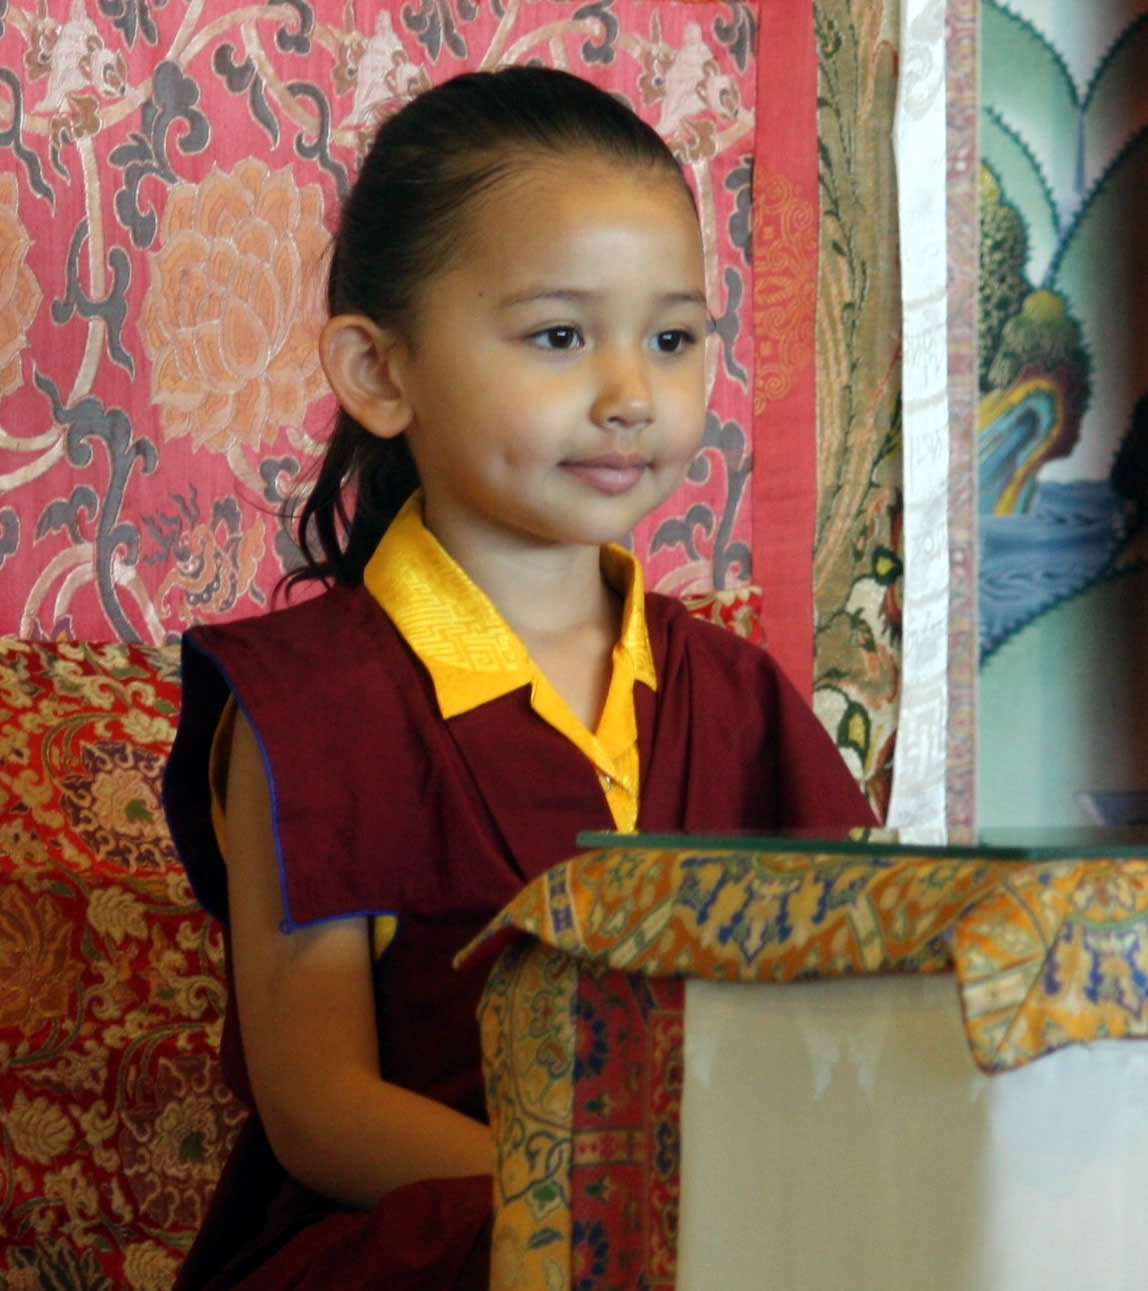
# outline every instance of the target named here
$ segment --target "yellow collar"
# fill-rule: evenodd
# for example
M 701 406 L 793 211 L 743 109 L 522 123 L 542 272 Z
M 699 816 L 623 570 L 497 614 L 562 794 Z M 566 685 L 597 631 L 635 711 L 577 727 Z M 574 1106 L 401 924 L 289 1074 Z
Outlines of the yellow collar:
M 621 633 L 612 653 L 611 679 L 598 727 L 593 733 L 579 720 L 532 659 L 525 646 L 483 592 L 454 561 L 422 523 L 421 497 L 416 494 L 396 517 L 364 571 L 364 584 L 429 671 L 442 717 L 448 720 L 528 685 L 533 711 L 578 748 L 595 767 L 615 825 L 620 832 L 634 832 L 639 811 L 640 765 L 634 686 L 639 681 L 656 691 L 656 674 L 644 611 L 644 585 L 640 564 L 622 547 L 608 546 L 600 551 L 603 577 L 625 597 Z
M 429 671 L 442 716 L 448 720 L 528 684 L 536 688 L 542 675 L 524 645 L 486 595 L 457 564 L 422 523 L 421 496 L 416 494 L 404 505 L 365 568 L 364 584 Z M 633 681 L 657 690 L 656 674 L 644 613 L 644 582 L 640 563 L 625 549 L 612 545 L 602 548 L 601 561 L 604 578 L 625 597 L 621 634 L 614 650 L 615 672 L 621 656 Z

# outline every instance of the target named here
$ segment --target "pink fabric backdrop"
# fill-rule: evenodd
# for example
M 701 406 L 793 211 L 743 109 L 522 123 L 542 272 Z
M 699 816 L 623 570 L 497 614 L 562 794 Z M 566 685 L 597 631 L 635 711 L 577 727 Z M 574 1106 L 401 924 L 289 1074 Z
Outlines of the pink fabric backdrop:
M 698 196 L 706 236 L 708 288 L 717 325 L 711 344 L 712 399 L 704 452 L 680 493 L 634 535 L 655 586 L 677 593 L 745 583 L 751 575 L 752 518 L 748 498 L 754 352 L 750 333 L 749 196 L 756 85 L 754 11 L 744 4 L 427 0 L 381 6 L 300 0 L 249 7 L 80 0 L 48 0 L 35 7 L 0 8 L 0 630 L 28 637 L 167 641 L 190 624 L 261 612 L 292 553 L 277 512 L 319 452 L 333 410 L 315 350 L 329 227 L 375 121 L 422 87 L 464 69 L 534 59 L 573 70 L 623 95 L 677 150 Z

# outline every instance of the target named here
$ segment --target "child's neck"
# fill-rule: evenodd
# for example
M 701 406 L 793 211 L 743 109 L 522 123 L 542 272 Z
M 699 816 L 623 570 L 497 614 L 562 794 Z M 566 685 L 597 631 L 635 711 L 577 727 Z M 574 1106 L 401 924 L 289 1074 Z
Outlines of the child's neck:
M 530 632 L 516 629 L 535 662 L 583 725 L 592 732 L 596 730 L 604 707 L 612 675 L 612 653 L 620 632 L 622 601 L 610 588 L 601 582 L 601 607 L 582 623 L 551 631 Z
M 524 643 L 530 655 L 574 713 L 590 731 L 596 730 L 612 676 L 612 652 L 620 633 L 623 600 L 603 581 L 597 547 L 542 549 L 530 552 L 468 552 L 459 563 L 483 590 Z

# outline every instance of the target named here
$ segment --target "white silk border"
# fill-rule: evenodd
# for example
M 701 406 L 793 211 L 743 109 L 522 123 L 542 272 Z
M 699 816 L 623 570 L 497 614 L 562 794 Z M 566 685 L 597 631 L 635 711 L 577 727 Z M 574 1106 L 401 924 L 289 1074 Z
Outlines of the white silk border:
M 902 286 L 903 375 L 904 587 L 901 699 L 893 790 L 887 824 L 899 830 L 903 839 L 924 843 L 946 841 L 946 763 L 948 718 L 949 556 L 948 509 L 949 446 L 947 285 L 945 0 L 904 0 L 901 19 L 901 72 L 894 126 Z

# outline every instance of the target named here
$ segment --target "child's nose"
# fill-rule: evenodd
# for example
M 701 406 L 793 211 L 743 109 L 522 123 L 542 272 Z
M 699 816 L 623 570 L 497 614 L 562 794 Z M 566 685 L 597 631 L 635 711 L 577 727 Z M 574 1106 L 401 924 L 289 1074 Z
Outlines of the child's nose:
M 601 379 L 592 414 L 595 423 L 605 429 L 631 429 L 639 427 L 652 420 L 652 396 L 645 362 L 642 356 L 628 355 L 611 355 L 603 361 Z

